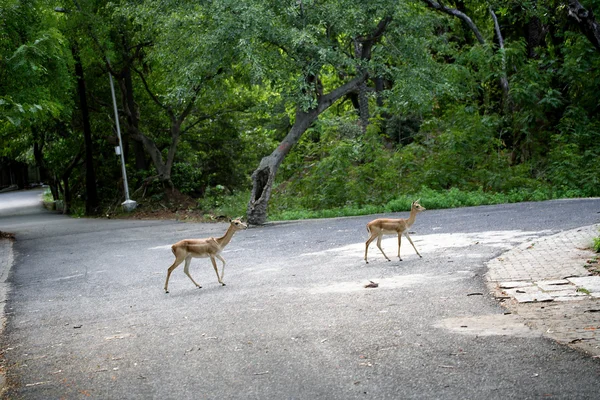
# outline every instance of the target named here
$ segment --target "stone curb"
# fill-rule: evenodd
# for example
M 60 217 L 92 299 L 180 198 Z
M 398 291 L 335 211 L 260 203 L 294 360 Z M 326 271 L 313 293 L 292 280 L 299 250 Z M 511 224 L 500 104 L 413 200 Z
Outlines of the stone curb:
M 524 318 L 526 324 L 533 329 L 541 331 L 542 335 L 587 353 L 594 357 L 600 358 L 600 276 L 593 276 L 586 266 L 591 266 L 588 261 L 597 260 L 598 255 L 590 249 L 594 238 L 600 235 L 600 224 L 595 224 L 528 241 L 506 252 L 487 263 L 488 271 L 485 276 L 488 288 L 509 311 Z
M 5 311 L 5 305 L 8 298 L 9 285 L 6 281 L 13 263 L 13 243 L 11 239 L 4 239 L 0 238 L 0 335 L 3 334 L 6 322 Z M 4 361 L 3 358 L 0 362 L 0 395 L 2 395 L 5 389 L 6 380 L 5 375 Z

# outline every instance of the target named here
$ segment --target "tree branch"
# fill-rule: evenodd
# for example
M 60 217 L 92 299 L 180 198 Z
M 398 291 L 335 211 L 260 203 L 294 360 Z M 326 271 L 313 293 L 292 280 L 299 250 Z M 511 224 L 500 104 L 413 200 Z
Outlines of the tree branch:
M 392 20 L 392 17 L 388 16 L 381 20 L 378 24 L 376 28 L 370 35 L 365 37 L 363 36 L 357 37 L 356 41 L 362 44 L 362 51 L 361 58 L 366 60 L 370 59 L 371 55 L 371 50 L 374 44 L 380 40 L 384 33 L 387 27 Z
M 153 93 L 150 89 L 148 84 L 142 72 L 140 71 L 136 68 L 132 67 L 132 68 L 140 77 L 145 88 L 147 92 L 155 103 L 160 107 L 167 111 L 168 112 L 170 112 L 169 108 L 161 102 L 160 101 Z
M 431 0 L 421 0 L 424 2 L 430 7 L 434 9 L 458 18 L 465 22 L 474 33 L 476 37 L 480 44 L 485 44 L 485 40 L 478 29 L 474 22 L 465 14 L 457 9 L 453 9 L 441 4 Z
M 578 26 L 582 32 L 590 41 L 596 50 L 600 51 L 600 27 L 592 11 L 585 8 L 576 0 L 569 0 L 567 5 L 568 15 L 570 19 L 577 23 Z
M 229 109 L 224 109 L 214 114 L 198 116 L 193 122 L 186 124 L 186 128 L 181 130 L 181 134 L 183 134 L 187 133 L 190 129 L 194 127 L 200 123 L 209 119 L 213 119 L 219 116 L 226 114 L 230 112 L 236 112 L 244 111 L 240 108 L 227 108 Z
M 498 21 L 497 16 L 490 5 L 489 10 L 494 22 L 495 31 L 497 36 L 500 49 L 501 57 L 501 62 L 502 74 L 500 80 L 504 98 L 505 105 L 508 105 L 509 87 L 506 71 L 506 58 L 504 50 L 504 42 L 503 38 Z

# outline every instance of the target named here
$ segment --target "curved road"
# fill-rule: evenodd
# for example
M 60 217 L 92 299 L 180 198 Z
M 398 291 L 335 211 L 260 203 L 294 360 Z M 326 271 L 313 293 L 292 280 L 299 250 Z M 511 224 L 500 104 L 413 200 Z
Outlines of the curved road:
M 179 267 L 171 277 L 168 295 L 162 291 L 167 268 L 173 261 L 170 244 L 187 237 L 221 236 L 227 224 L 197 224 L 162 221 L 74 219 L 41 211 L 39 205 L 20 215 L 1 210 L 12 196 L 36 197 L 40 192 L 20 192 L 0 195 L 0 230 L 14 232 L 13 265 L 7 280 L 10 290 L 5 309 L 7 318 L 2 347 L 8 383 L 5 397 L 33 399 L 65 398 L 130 399 L 403 399 L 589 399 L 598 397 L 600 366 L 598 360 L 552 342 L 512 319 L 487 291 L 483 279 L 484 263 L 525 240 L 600 222 L 600 199 L 567 200 L 427 211 L 418 215 L 411 236 L 423 258 L 419 259 L 405 240 L 402 249 L 403 261 L 386 262 L 373 243 L 368 266 L 363 261 L 366 224 L 373 216 L 275 223 L 237 233 L 223 254 L 227 262 L 223 287 L 219 285 L 208 259 L 193 259 L 191 273 L 204 288 L 197 290 Z M 463 331 L 451 323 L 465 318 L 479 326 Z M 382 243 L 389 257 L 395 254 L 396 238 L 391 237 Z M 364 288 L 370 280 L 379 283 L 378 288 Z

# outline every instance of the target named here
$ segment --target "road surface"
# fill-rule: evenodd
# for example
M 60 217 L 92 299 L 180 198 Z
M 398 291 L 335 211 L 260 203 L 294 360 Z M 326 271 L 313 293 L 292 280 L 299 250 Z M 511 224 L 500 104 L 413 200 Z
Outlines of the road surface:
M 13 264 L 6 284 L 11 288 L 5 308 L 7 318 L 2 346 L 8 384 L 7 398 L 41 399 L 60 398 L 135 399 L 484 399 L 527 398 L 588 399 L 597 397 L 600 389 L 600 362 L 548 340 L 511 317 L 487 291 L 484 283 L 485 263 L 522 241 L 600 222 L 600 198 L 426 211 L 419 214 L 410 234 L 423 259 L 418 258 L 409 243 L 403 241 L 401 262 L 396 260 L 396 238 L 384 239 L 383 246 L 392 261 L 387 262 L 372 243 L 368 265 L 363 262 L 366 224 L 373 216 L 273 223 L 237 233 L 223 254 L 227 262 L 223 286 L 219 285 L 208 259 L 193 259 L 190 273 L 204 288 L 196 289 L 180 267 L 172 274 L 167 295 L 163 289 L 166 271 L 174 259 L 169 246 L 182 238 L 220 236 L 228 229 L 225 223 L 200 224 L 159 221 L 75 219 L 33 208 L 33 212 L 10 217 L 0 211 L 0 230 L 14 232 Z M 378 288 L 364 288 L 371 281 L 378 283 Z

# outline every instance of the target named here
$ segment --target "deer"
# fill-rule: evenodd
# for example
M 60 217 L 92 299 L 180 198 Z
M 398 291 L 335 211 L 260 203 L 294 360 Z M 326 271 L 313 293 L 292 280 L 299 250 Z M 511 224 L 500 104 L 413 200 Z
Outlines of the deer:
M 411 239 L 407 230 L 414 224 L 417 213 L 427 210 L 419 204 L 420 200 L 412 201 L 410 215 L 408 219 L 379 218 L 372 221 L 367 224 L 367 230 L 370 236 L 366 242 L 364 261 L 368 264 L 367 254 L 369 246 L 374 239 L 377 238 L 377 246 L 381 252 L 388 261 L 391 261 L 384 252 L 381 246 L 381 241 L 384 234 L 398 234 L 398 257 L 401 262 L 403 260 L 400 256 L 401 239 L 403 234 L 404 234 L 411 244 L 419 257 L 422 258 Z
M 235 232 L 247 229 L 247 225 L 239 219 L 230 220 L 230 225 L 223 237 L 215 238 L 213 237 L 201 239 L 184 239 L 170 246 L 175 257 L 175 261 L 168 269 L 165 285 L 164 287 L 165 293 L 169 293 L 168 288 L 168 284 L 171 273 L 185 260 L 184 272 L 191 280 L 197 288 L 202 288 L 192 277 L 189 272 L 190 263 L 192 258 L 210 258 L 219 283 L 225 287 L 223 280 L 225 264 L 225 260 L 220 254 L 223 250 L 230 242 Z M 222 263 L 221 275 L 219 275 L 216 259 L 217 257 Z

